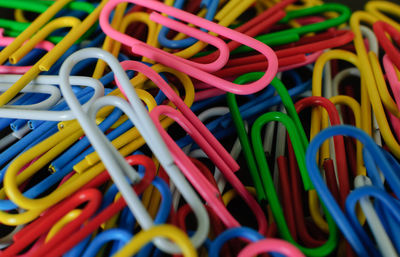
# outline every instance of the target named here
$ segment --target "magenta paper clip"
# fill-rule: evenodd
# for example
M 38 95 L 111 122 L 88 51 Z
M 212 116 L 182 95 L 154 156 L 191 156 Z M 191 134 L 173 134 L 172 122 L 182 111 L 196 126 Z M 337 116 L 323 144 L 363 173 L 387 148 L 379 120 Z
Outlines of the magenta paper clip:
M 105 6 L 100 15 L 100 25 L 105 33 L 113 39 L 123 43 L 132 47 L 132 52 L 151 59 L 169 67 L 173 68 L 201 81 L 220 89 L 237 94 L 251 94 L 259 91 L 266 87 L 272 80 L 276 74 L 278 69 L 278 61 L 274 52 L 271 48 L 251 37 L 209 21 L 192 14 L 156 1 L 138 0 L 111 0 Z M 161 15 L 157 12 L 163 13 L 215 33 L 225 38 L 233 40 L 250 47 L 259 52 L 266 57 L 269 65 L 263 77 L 256 81 L 245 85 L 239 85 L 225 80 L 209 73 L 211 71 L 216 71 L 216 68 L 222 68 L 221 64 L 225 64 L 229 57 L 228 48 L 226 44 L 220 47 L 220 56 L 215 62 L 207 64 L 193 62 L 166 52 L 160 49 L 156 48 L 120 32 L 112 28 L 109 22 L 109 17 L 114 7 L 123 2 L 128 2 L 148 8 L 157 11 L 150 14 L 150 19 L 172 29 L 186 34 L 199 40 L 215 45 L 220 42 L 217 38 L 198 29 L 192 28 L 180 22 Z

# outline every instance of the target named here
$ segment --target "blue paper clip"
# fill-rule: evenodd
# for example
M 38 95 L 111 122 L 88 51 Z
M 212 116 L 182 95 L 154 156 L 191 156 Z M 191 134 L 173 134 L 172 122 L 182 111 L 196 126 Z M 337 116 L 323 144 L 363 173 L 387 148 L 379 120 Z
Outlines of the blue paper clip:
M 111 228 L 113 229 L 109 229 L 102 232 L 94 238 L 86 249 L 86 251 L 80 256 L 85 257 L 94 257 L 98 254 L 97 253 L 105 243 L 112 241 L 116 241 L 119 245 L 123 245 L 129 242 L 133 236 L 132 234 L 125 229 L 121 228 Z
M 306 157 L 306 163 L 310 178 L 324 204 L 329 211 L 344 235 L 357 254 L 360 256 L 380 256 L 373 244 L 369 244 L 361 239 L 356 230 L 356 229 L 342 211 L 330 192 L 323 180 L 320 173 L 315 159 L 318 149 L 327 138 L 338 135 L 350 136 L 355 138 L 365 145 L 364 151 L 367 155 L 364 154 L 364 160 L 367 165 L 372 164 L 379 167 L 386 178 L 388 183 L 398 198 L 400 191 L 400 180 L 393 168 L 393 164 L 387 159 L 385 155 L 375 142 L 363 131 L 354 127 L 344 125 L 339 126 L 333 126 L 321 131 L 311 142 L 307 150 Z M 382 181 L 377 179 L 378 176 L 376 167 L 373 169 L 367 169 L 368 175 L 373 179 L 373 183 L 379 188 L 382 188 Z

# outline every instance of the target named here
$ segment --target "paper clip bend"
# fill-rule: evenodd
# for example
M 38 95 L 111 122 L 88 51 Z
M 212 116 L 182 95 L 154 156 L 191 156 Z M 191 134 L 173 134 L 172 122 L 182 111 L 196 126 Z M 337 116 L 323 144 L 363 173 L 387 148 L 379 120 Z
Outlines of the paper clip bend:
M 399 17 L 400 9 L 400 5 L 387 1 L 368 1 L 365 6 L 365 10 L 373 15 L 380 20 L 390 24 L 390 25 L 394 27 L 398 30 L 400 30 L 400 24 L 382 12 L 383 11 L 388 13 L 389 14 Z
M 175 56 L 145 44 L 138 40 L 121 33 L 112 28 L 108 22 L 108 18 L 112 10 L 118 3 L 127 2 L 123 0 L 109 1 L 104 8 L 100 16 L 100 24 L 103 29 L 108 35 L 116 40 L 121 41 L 130 45 L 134 53 L 142 55 L 180 71 L 187 73 L 188 75 L 225 91 L 232 92 L 238 94 L 248 94 L 256 92 L 267 86 L 277 71 L 277 58 L 273 51 L 266 45 L 252 38 L 233 30 L 224 27 L 183 11 L 155 1 L 130 0 L 129 2 L 142 5 L 143 6 L 175 17 L 198 26 L 217 33 L 220 35 L 249 46 L 265 55 L 268 61 L 269 66 L 264 76 L 259 80 L 245 86 L 232 83 L 218 77 L 214 76 L 199 68 L 192 62 L 188 63 L 185 59 Z M 155 12 L 150 15 L 151 19 L 164 25 L 176 25 L 179 29 L 175 30 L 183 32 L 187 30 L 192 31 L 186 34 L 190 36 L 199 37 L 199 35 L 206 38 L 210 35 L 204 32 L 190 29 L 183 24 L 164 17 Z

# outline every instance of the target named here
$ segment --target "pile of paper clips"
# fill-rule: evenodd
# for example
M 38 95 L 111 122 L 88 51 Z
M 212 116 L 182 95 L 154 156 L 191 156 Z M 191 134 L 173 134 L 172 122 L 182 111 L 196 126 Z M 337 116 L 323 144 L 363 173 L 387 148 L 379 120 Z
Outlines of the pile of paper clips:
M 101 1 L 41 0 L 0 0 L 0 6 L 8 15 L 0 19 L 0 92 L 0 256 L 192 256 L 232 256 L 248 257 L 268 254 L 275 256 L 398 256 L 400 248 L 400 131 L 400 3 L 381 1 L 367 1 L 364 10 L 352 13 L 348 7 L 319 0 L 105 0 Z

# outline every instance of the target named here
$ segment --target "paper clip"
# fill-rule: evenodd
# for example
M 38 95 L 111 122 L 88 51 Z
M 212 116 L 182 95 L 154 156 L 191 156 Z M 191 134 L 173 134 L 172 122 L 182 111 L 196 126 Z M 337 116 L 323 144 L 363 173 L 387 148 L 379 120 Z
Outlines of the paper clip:
M 146 24 L 147 26 L 147 31 L 148 29 L 146 43 L 152 46 L 156 47 L 160 44 L 157 40 L 157 27 L 156 23 L 149 19 L 150 14 L 149 14 L 145 12 L 133 12 L 123 17 L 120 25 L 118 29 L 121 33 L 125 33 L 126 30 L 131 23 L 138 22 L 142 22 Z M 118 41 L 115 41 L 113 45 L 113 53 L 115 54 L 120 50 L 122 42 Z M 146 62 L 152 63 L 154 62 L 150 59 L 143 57 L 142 60 Z
M 400 111 L 395 101 L 389 91 L 380 64 L 379 60 L 375 53 L 370 52 L 368 56 L 374 73 L 377 88 L 382 102 L 388 112 L 389 118 L 394 129 L 394 132 L 398 140 L 400 139 L 400 132 L 397 131 L 400 129 Z
M 328 32 L 313 36 L 303 38 L 294 44 L 288 45 L 276 50 L 279 63 L 279 67 L 278 71 L 285 71 L 304 66 L 314 62 L 322 53 L 321 51 L 325 49 L 344 45 L 350 42 L 353 38 L 352 32 L 343 30 L 332 32 Z M 268 63 L 265 61 L 262 55 L 253 55 L 233 59 L 228 62 L 225 68 L 213 74 L 222 77 L 226 77 L 236 75 L 240 75 L 248 72 L 257 71 L 261 71 L 266 68 Z
M 116 242 L 114 243 L 125 244 L 130 241 L 130 240 L 133 236 L 132 234 L 128 232 L 124 229 L 118 228 L 113 228 L 104 231 L 99 234 L 94 238 L 81 256 L 86 257 L 92 256 L 96 256 L 97 253 L 103 245 L 104 244 L 111 242 L 109 241 L 113 241 Z
M 111 176 L 124 197 L 130 209 L 143 227 L 149 229 L 154 223 L 144 208 L 136 194 L 131 190 L 129 185 L 124 176 L 128 176 L 131 179 L 137 179 L 133 172 L 133 168 L 128 165 L 117 150 L 110 143 L 94 122 L 90 121 L 74 95 L 70 87 L 68 76 L 74 65 L 83 59 L 90 58 L 99 58 L 107 62 L 113 70 L 119 84 L 123 89 L 130 103 L 129 104 L 121 98 L 113 96 L 107 96 L 97 99 L 88 111 L 93 120 L 97 111 L 102 107 L 110 104 L 117 106 L 124 111 L 133 122 L 157 157 L 160 162 L 182 193 L 185 199 L 190 199 L 189 203 L 193 209 L 198 219 L 198 230 L 192 238 L 194 246 L 198 246 L 203 241 L 208 231 L 208 225 L 209 221 L 207 215 L 198 198 L 180 173 L 173 160 L 164 142 L 158 133 L 147 112 L 131 85 L 129 80 L 118 61 L 109 53 L 99 49 L 93 48 L 91 49 L 83 49 L 75 53 L 67 58 L 60 70 L 60 77 L 61 81 L 60 86 L 63 95 L 73 111 L 93 146 L 100 156 Z M 130 62 L 131 68 L 138 70 L 158 83 L 165 83 L 165 81 L 153 70 L 144 64 Z M 176 247 L 165 241 L 158 241 L 159 245 L 164 250 L 168 252 L 177 252 Z
M 215 108 L 210 108 L 202 112 L 198 115 L 199 120 L 203 122 L 203 123 L 208 119 L 209 119 L 213 118 L 217 116 L 221 116 L 229 113 L 229 109 L 225 107 L 213 107 Z M 223 192 L 226 185 L 226 180 L 222 175 L 221 171 L 216 166 L 215 168 L 214 175 L 217 185 L 218 188 L 220 192 Z M 239 157 L 241 150 L 239 139 L 237 138 L 231 149 L 230 154 L 235 160 Z M 199 149 L 195 149 L 189 153 L 189 156 L 197 158 L 201 157 L 204 158 L 208 158 L 204 152 L 203 151 Z
M 339 195 L 340 203 L 344 208 L 345 200 L 350 191 L 349 176 L 347 166 L 347 159 L 345 154 L 345 150 L 343 137 L 334 137 L 335 151 L 336 162 L 337 168 L 337 175 L 339 183 Z M 296 103 L 296 107 L 297 111 L 301 110 L 308 104 L 314 106 L 323 106 L 329 114 L 331 125 L 340 125 L 340 120 L 336 109 L 334 105 L 327 99 L 320 97 L 313 96 L 309 98 L 305 98 L 301 100 Z M 315 191 L 310 191 L 309 194 L 310 204 L 309 202 L 311 215 L 318 226 L 322 229 L 326 231 L 329 229 L 329 222 L 328 226 L 323 220 L 320 214 L 317 198 Z M 320 156 L 325 160 L 330 157 L 324 156 Z M 333 182 L 335 187 L 337 186 L 334 179 Z M 329 172 L 327 169 L 327 174 Z
M 295 151 L 298 158 L 299 166 L 302 165 L 302 155 L 307 144 L 305 134 L 303 130 L 295 108 L 285 88 L 278 79 L 274 79 L 272 84 L 276 89 L 284 100 L 284 104 L 288 112 L 293 117 L 293 120 L 286 115 L 278 113 L 268 113 L 261 116 L 266 118 L 258 118 L 253 125 L 251 136 L 253 148 L 251 148 L 249 140 L 240 121 L 240 113 L 235 105 L 235 100 L 234 95 L 228 93 L 228 101 L 231 112 L 234 116 L 235 125 L 237 128 L 239 136 L 245 155 L 246 160 L 251 171 L 254 180 L 255 172 L 259 182 L 262 181 L 263 191 L 267 189 L 266 196 L 269 201 L 280 232 L 283 233 L 284 238 L 297 246 L 308 255 L 319 256 L 324 254 L 333 250 L 336 244 L 336 230 L 333 222 L 330 222 L 330 232 L 328 241 L 323 246 L 316 248 L 308 248 L 301 246 L 295 242 L 287 226 L 277 194 L 274 189 L 274 184 L 265 159 L 263 147 L 259 137 L 261 132 L 261 128 L 267 120 L 267 115 L 272 118 L 273 117 L 284 122 L 289 132 L 290 138 L 297 140 L 292 143 L 296 145 Z M 306 183 L 307 179 L 307 173 L 304 167 L 302 169 L 303 182 L 307 190 L 312 185 Z M 252 79 L 256 79 L 260 74 L 254 73 Z M 255 184 L 258 182 L 254 181 Z M 253 155 L 253 150 L 255 155 Z
M 162 195 L 162 201 L 160 204 L 159 212 L 157 214 L 155 218 L 155 224 L 161 224 L 166 222 L 171 210 L 171 195 L 167 184 L 161 179 L 156 177 L 151 183 L 156 186 L 159 191 Z M 105 230 L 106 234 L 99 238 L 96 237 L 90 244 L 87 249 L 82 256 L 93 256 L 101 247 L 106 241 L 108 241 L 114 237 L 113 233 L 109 230 Z M 128 227 L 123 227 L 122 231 L 123 235 L 123 240 L 122 245 L 128 242 L 133 237 L 131 233 L 130 229 L 134 230 L 133 229 L 134 224 L 132 224 L 132 228 Z M 64 251 L 64 242 L 60 245 L 62 246 L 58 246 L 55 250 L 59 251 L 60 250 Z M 138 193 L 144 190 L 141 190 L 135 185 L 136 192 Z M 119 249 L 113 248 L 112 252 L 115 252 Z M 146 249 L 149 247 L 144 247 L 142 251 Z M 52 247 L 49 245 L 48 249 Z M 69 245 L 67 242 L 65 245 Z M 122 244 L 117 244 L 120 246 Z
M 230 155 L 226 151 L 222 146 L 212 135 L 198 119 L 194 114 L 187 106 L 173 91 L 164 80 L 160 80 L 157 76 L 157 82 L 158 86 L 177 108 L 181 111 L 184 116 L 200 133 L 208 143 L 210 145 L 218 151 L 218 155 L 221 163 L 222 161 L 232 171 L 236 171 L 238 168 L 238 166 Z M 134 66 L 134 62 L 128 61 L 121 64 L 124 69 L 129 69 Z M 122 87 L 121 90 L 124 94 Z
M 336 237 L 336 230 L 332 220 L 329 217 L 329 213 L 327 215 L 329 226 L 329 237 L 323 246 L 315 248 L 307 248 L 298 244 L 292 237 L 286 224 L 278 198 L 275 190 L 271 189 L 269 190 L 271 203 L 271 207 L 281 233 L 285 233 L 284 238 L 299 248 L 306 254 L 312 256 L 320 256 L 332 251 L 337 244 Z M 299 138 L 295 140 L 294 131 L 295 125 L 286 115 L 276 112 L 269 112 L 257 119 L 252 128 L 251 136 L 257 163 L 259 167 L 268 168 L 265 157 L 261 155 L 262 146 L 259 140 L 260 132 L 262 126 L 264 122 L 268 122 L 268 120 L 275 120 L 283 122 L 287 129 L 294 145 L 301 145 Z M 261 173 L 265 188 L 271 188 L 273 185 L 272 179 L 270 173 Z M 305 167 L 301 168 L 302 164 L 299 148 L 295 151 L 299 165 L 300 171 Z
M 123 0 L 111 1 L 105 7 L 102 12 L 100 19 L 100 25 L 107 34 L 116 40 L 121 41 L 131 46 L 134 53 L 142 55 L 173 68 L 186 73 L 191 76 L 225 91 L 234 92 L 240 94 L 249 94 L 258 91 L 266 86 L 272 79 L 272 75 L 276 73 L 277 67 L 277 62 L 276 57 L 269 47 L 245 35 L 213 23 L 193 15 L 172 7 L 167 6 L 161 3 L 140 1 L 133 0 L 128 2 L 139 3 L 144 6 L 170 15 L 198 26 L 217 33 L 222 36 L 229 38 L 250 46 L 266 56 L 269 62 L 269 66 L 267 71 L 263 77 L 258 81 L 245 86 L 239 86 L 209 74 L 204 69 L 218 69 L 226 63 L 228 57 L 227 46 L 223 43 L 219 60 L 220 60 L 217 67 L 213 61 L 214 66 L 206 65 L 195 63 L 167 53 L 145 44 L 142 42 L 121 33 L 113 29 L 108 22 L 108 17 L 112 9 L 119 3 L 124 2 Z M 207 42 L 211 41 L 215 43 L 216 39 L 204 32 L 193 29 L 171 19 L 162 16 L 156 13 L 151 13 L 150 19 L 189 35 L 203 40 Z
M 360 28 L 362 34 L 367 40 L 369 49 L 374 52 L 378 56 L 379 54 L 379 45 L 376 37 L 373 31 L 369 28 L 365 26 L 361 25 Z M 360 71 L 356 68 L 350 68 L 348 71 L 344 70 L 339 72 L 333 79 L 333 89 L 332 94 L 337 95 L 339 91 L 338 90 L 339 81 L 340 81 L 346 77 L 351 74 L 355 76 L 360 77 Z M 376 118 L 373 113 L 372 122 L 372 136 L 377 144 L 381 146 L 381 137 L 379 127 Z M 327 88 L 332 88 L 332 85 L 330 83 L 331 79 L 325 79 L 325 84 Z M 369 115 L 363 115 L 363 118 L 367 124 Z M 365 100 L 361 100 L 364 104 L 362 108 L 365 112 Z M 361 77 L 362 87 L 365 83 Z M 356 169 L 360 172 L 363 172 L 362 169 Z M 363 92 L 362 98 L 366 97 Z M 357 157 L 359 163 L 361 158 Z M 360 153 L 357 153 L 357 156 L 361 156 Z M 362 151 L 359 148 L 358 152 Z M 363 125 L 364 127 L 367 125 Z M 364 92 L 363 90 L 360 91 Z
M 239 107 L 241 115 L 245 120 L 253 120 L 267 109 L 282 102 L 279 95 L 274 95 L 274 87 L 267 87 L 264 91 L 260 93 L 250 101 L 246 103 Z M 235 131 L 231 125 L 232 123 L 232 119 L 230 114 L 226 114 L 210 122 L 205 126 L 217 137 L 215 138 L 221 139 L 233 134 Z M 311 80 L 306 81 L 302 82 L 299 74 L 293 71 L 289 71 L 284 73 L 293 79 L 296 86 L 287 90 L 292 98 L 302 93 L 307 90 L 311 87 Z M 236 83 L 242 83 L 244 84 L 252 80 L 251 78 L 254 74 L 254 76 L 259 77 L 256 73 L 251 73 L 248 75 L 243 75 L 237 79 Z M 182 147 L 188 144 L 189 138 L 187 137 L 179 141 L 179 145 Z M 215 98 L 219 98 L 219 96 Z

